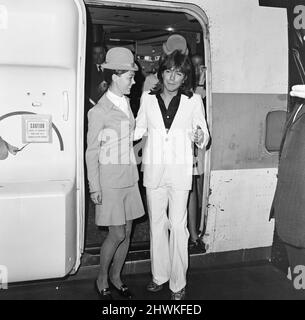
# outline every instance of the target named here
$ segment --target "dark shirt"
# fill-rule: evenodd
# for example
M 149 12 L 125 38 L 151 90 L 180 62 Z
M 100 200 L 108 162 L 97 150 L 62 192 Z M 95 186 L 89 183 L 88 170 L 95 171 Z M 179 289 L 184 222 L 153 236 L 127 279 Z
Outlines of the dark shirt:
M 169 104 L 168 108 L 166 108 L 165 104 L 160 94 L 156 94 L 156 95 L 161 112 L 163 119 L 164 124 L 166 129 L 169 130 L 171 126 L 177 112 L 180 102 L 181 97 L 181 93 L 178 93 L 177 95 L 173 97 Z

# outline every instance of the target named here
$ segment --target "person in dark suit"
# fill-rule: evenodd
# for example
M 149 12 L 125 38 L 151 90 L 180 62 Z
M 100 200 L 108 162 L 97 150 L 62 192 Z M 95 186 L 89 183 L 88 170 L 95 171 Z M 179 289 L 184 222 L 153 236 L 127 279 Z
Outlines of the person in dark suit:
M 107 84 L 105 80 L 104 71 L 102 65 L 105 59 L 106 51 L 105 47 L 98 43 L 94 43 L 92 49 L 92 53 L 90 71 L 89 77 L 87 79 L 87 103 L 89 102 L 89 109 L 96 104 L 101 97 L 107 89 Z
M 284 243 L 287 251 L 292 280 L 295 280 L 300 271 L 295 267 L 305 266 L 305 212 L 304 208 L 305 204 L 305 168 L 304 164 L 305 158 L 305 145 L 304 141 L 305 131 L 305 102 L 301 99 L 305 99 L 305 85 L 297 85 L 292 87 L 291 96 L 301 98 L 299 102 L 289 116 L 286 122 L 280 150 L 280 155 L 278 173 L 278 180 L 271 210 L 271 218 L 275 218 L 275 223 L 277 234 Z
M 106 90 L 107 86 L 105 80 L 105 73 L 103 67 L 101 66 L 105 59 L 106 53 L 106 48 L 99 43 L 93 43 L 89 50 L 87 64 L 86 68 L 85 91 L 84 116 L 84 151 L 87 147 L 87 141 L 86 137 L 88 129 L 88 124 L 87 117 L 88 111 L 98 103 L 98 101 Z M 90 225 L 95 213 L 95 207 L 92 201 L 89 200 L 89 192 L 88 185 L 85 186 L 86 202 L 86 233 L 89 235 Z M 85 178 L 87 181 L 87 170 L 85 170 Z
M 203 182 L 204 176 L 204 164 L 205 148 L 201 149 L 199 149 L 195 144 L 193 149 L 194 155 L 193 175 L 192 188 L 190 191 L 188 205 L 188 228 L 190 235 L 189 244 L 190 248 L 196 248 L 200 252 L 205 252 L 205 245 L 202 239 L 202 234 L 203 230 L 198 230 L 199 221 L 198 211 L 201 211 L 202 203 Z M 194 88 L 193 88 L 195 93 L 200 95 L 203 102 L 203 106 L 205 106 L 205 98 L 206 94 L 205 87 L 205 75 L 206 69 L 203 62 L 203 57 L 198 54 L 196 54 L 191 57 L 192 64 L 194 69 L 194 78 L 193 82 Z

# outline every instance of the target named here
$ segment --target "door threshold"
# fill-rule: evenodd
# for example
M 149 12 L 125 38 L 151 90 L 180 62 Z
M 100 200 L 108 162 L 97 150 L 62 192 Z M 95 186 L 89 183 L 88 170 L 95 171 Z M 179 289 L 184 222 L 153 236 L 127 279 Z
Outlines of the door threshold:
M 221 269 L 233 267 L 238 267 L 248 265 L 253 265 L 271 263 L 271 247 L 265 247 L 261 248 L 244 249 L 233 251 L 210 253 L 190 253 L 189 258 L 189 268 L 202 270 L 207 269 Z M 144 250 L 140 252 L 129 253 L 125 264 L 122 273 L 126 275 L 131 274 L 150 273 L 151 269 L 151 264 L 149 250 Z M 81 266 L 76 274 L 68 277 L 69 280 L 95 278 L 98 273 L 99 267 L 99 255 L 90 256 L 88 255 L 83 257 Z

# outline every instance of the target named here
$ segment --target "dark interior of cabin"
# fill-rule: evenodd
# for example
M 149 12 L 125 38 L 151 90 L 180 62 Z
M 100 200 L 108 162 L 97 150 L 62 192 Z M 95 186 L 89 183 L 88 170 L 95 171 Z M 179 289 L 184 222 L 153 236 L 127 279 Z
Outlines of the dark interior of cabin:
M 189 51 L 191 55 L 198 54 L 204 57 L 203 34 L 203 29 L 199 22 L 191 15 L 183 12 L 159 10 L 146 10 L 142 8 L 135 8 L 100 6 L 87 6 L 87 13 L 88 24 L 87 37 L 87 52 L 86 71 L 90 63 L 92 46 L 98 42 L 108 50 L 113 47 L 118 46 L 127 47 L 134 53 L 139 69 L 136 73 L 135 78 L 136 82 L 132 88 L 130 96 L 130 100 L 132 111 L 136 116 L 139 106 L 143 83 L 146 76 L 156 70 L 158 65 L 158 60 L 162 52 L 162 45 L 166 40 L 170 34 L 179 33 L 186 39 Z M 85 251 L 90 254 L 97 254 L 101 243 L 107 232 L 107 228 L 99 228 L 95 225 L 94 216 L 94 208 L 90 202 L 87 190 L 86 204 Z M 149 226 L 147 212 L 145 216 L 134 223 L 131 245 L 131 252 L 145 251 L 149 249 Z M 142 173 L 139 165 L 139 170 L 140 180 L 139 184 L 143 202 L 145 205 L 145 189 L 142 183 Z M 202 215 L 199 211 L 197 215 Z

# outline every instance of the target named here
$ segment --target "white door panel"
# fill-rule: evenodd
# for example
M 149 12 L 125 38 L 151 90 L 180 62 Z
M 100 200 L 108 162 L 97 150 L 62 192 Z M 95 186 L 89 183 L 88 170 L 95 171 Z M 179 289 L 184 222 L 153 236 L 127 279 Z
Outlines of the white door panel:
M 0 265 L 7 266 L 9 282 L 61 277 L 78 268 L 83 246 L 84 201 L 83 196 L 83 104 L 86 19 L 85 8 L 82 0 L 2 0 L 0 10 L 0 25 L 0 40 L 1 46 L 0 57 L 0 136 L 9 143 L 20 148 L 29 143 L 24 149 L 15 155 L 11 155 L 0 163 L 0 245 Z

